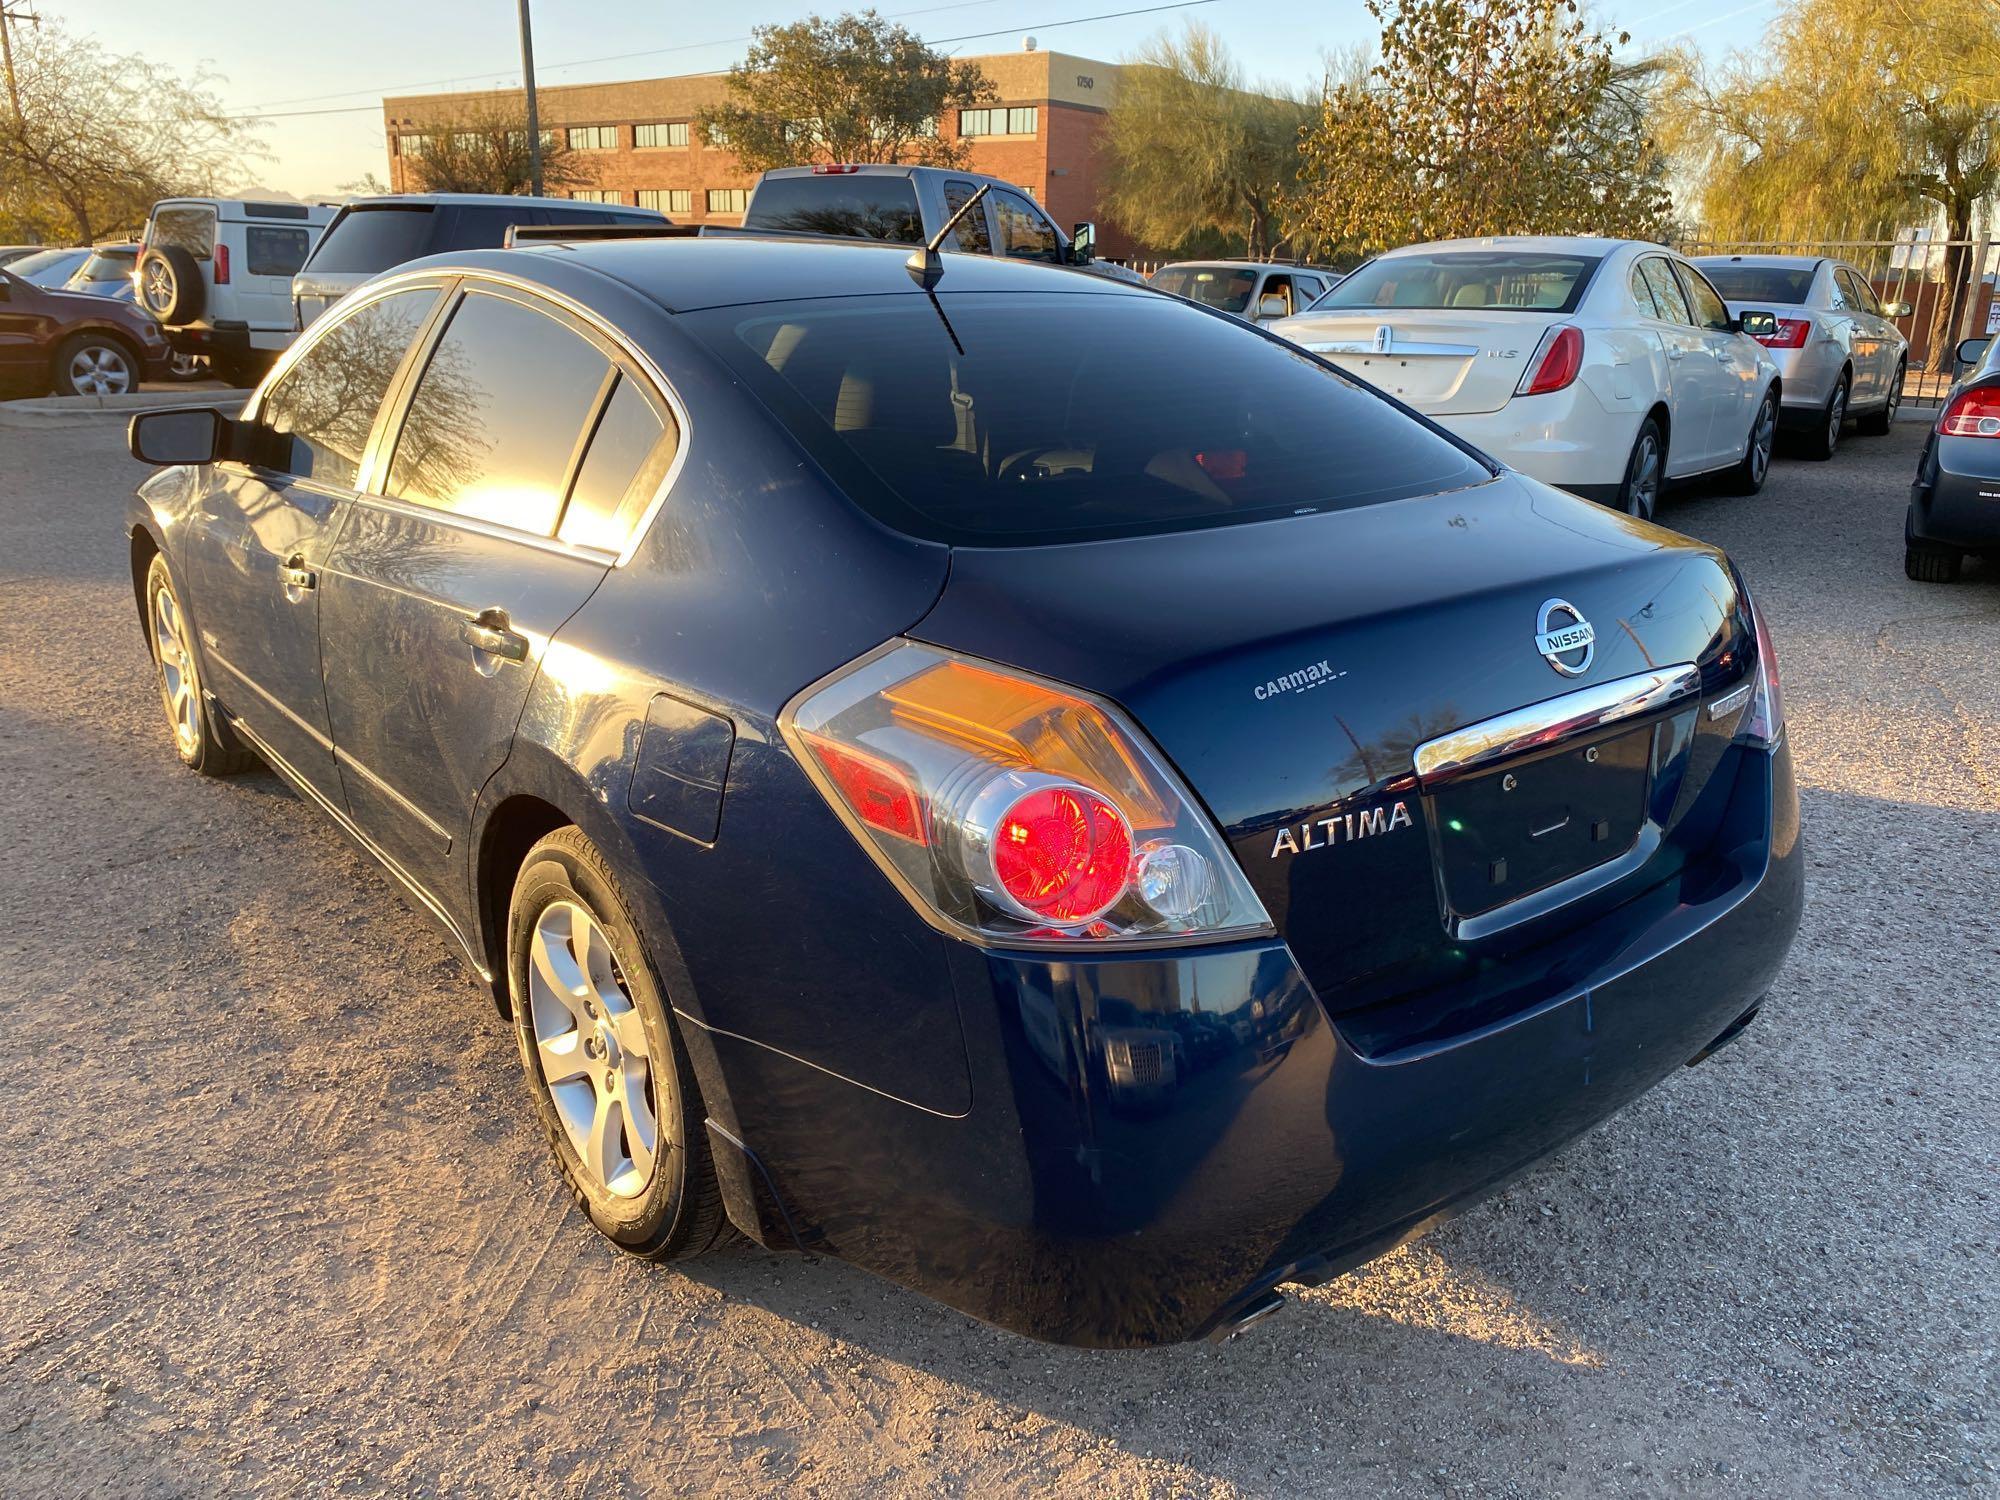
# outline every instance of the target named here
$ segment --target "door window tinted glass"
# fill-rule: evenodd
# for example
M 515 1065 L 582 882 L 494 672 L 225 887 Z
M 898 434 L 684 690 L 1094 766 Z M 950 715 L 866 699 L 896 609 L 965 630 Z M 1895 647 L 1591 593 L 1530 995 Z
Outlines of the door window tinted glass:
M 149 244 L 156 247 L 177 246 L 198 260 L 208 260 L 214 251 L 215 215 L 209 208 L 164 208 L 154 214 L 147 238 Z
M 1000 254 L 1013 258 L 1054 260 L 1058 256 L 1056 231 L 1047 219 L 1018 195 L 1003 191 L 989 192 L 988 199 L 994 206 Z
M 1630 290 L 1641 315 L 1660 319 L 1663 315 L 1656 302 L 1653 293 L 1640 264 L 1635 263 L 1630 274 Z
M 1522 251 L 1453 251 L 1387 256 L 1368 263 L 1344 279 L 1323 302 L 1327 309 L 1367 309 L 1386 308 L 1574 311 L 1598 262 L 1597 257 Z
M 1879 314 L 1879 305 L 1872 288 L 1857 272 L 1845 267 L 1838 269 L 1837 276 L 1850 304 L 1854 307 L 1872 314 Z
M 592 437 L 563 512 L 558 535 L 564 542 L 616 551 L 623 547 L 633 527 L 660 486 L 677 450 L 678 431 L 671 418 L 659 411 L 636 382 L 622 375 Z
M 258 416 L 258 426 L 270 435 L 259 458 L 265 466 L 339 488 L 353 488 L 369 437 L 389 385 L 409 347 L 440 294 L 437 288 L 417 288 L 385 296 L 340 319 L 302 355 L 298 362 L 266 396 Z
M 908 176 L 857 174 L 767 178 L 758 185 L 745 226 L 914 243 L 924 240 L 915 186 Z
M 1700 326 L 1712 331 L 1727 331 L 1730 321 L 1730 315 L 1722 299 L 1700 274 L 1685 264 L 1677 264 L 1675 268 L 1686 288 L 1696 323 Z
M 553 533 L 571 461 L 611 366 L 608 358 L 591 343 L 552 317 L 503 297 L 473 290 L 454 311 L 419 380 L 397 443 L 385 492 L 391 496 L 544 535 Z
M 506 231 L 511 225 L 530 223 L 530 212 L 525 207 L 518 210 L 501 207 L 479 206 L 461 206 L 455 210 L 449 231 L 445 236 L 450 243 L 436 246 L 438 250 L 451 249 L 498 248 L 503 244 Z
M 1666 321 L 1692 325 L 1694 318 L 1678 282 L 1664 259 L 1656 256 L 1641 260 L 1640 270 L 1652 292 L 1660 317 Z
M 1133 293 L 956 294 L 939 292 L 949 332 L 926 296 L 882 295 L 707 310 L 681 320 L 720 354 L 855 501 L 910 534 L 947 542 L 1005 545 L 1203 527 L 1374 503 L 1482 483 L 1489 471 L 1462 450 L 1305 353 L 1169 298 Z
M 953 233 L 962 251 L 985 255 L 992 254 L 992 244 L 986 218 L 987 210 L 984 202 L 961 219 Z M 943 188 L 947 217 L 957 212 L 971 197 L 976 190 L 973 183 L 953 180 L 945 183 Z
M 306 229 L 250 226 L 246 230 L 246 271 L 249 275 L 290 277 L 302 267 L 310 250 L 311 236 Z
M 411 208 L 399 207 L 349 208 L 330 225 L 311 261 L 313 270 L 331 273 L 374 273 L 427 253 L 434 211 L 427 206 Z

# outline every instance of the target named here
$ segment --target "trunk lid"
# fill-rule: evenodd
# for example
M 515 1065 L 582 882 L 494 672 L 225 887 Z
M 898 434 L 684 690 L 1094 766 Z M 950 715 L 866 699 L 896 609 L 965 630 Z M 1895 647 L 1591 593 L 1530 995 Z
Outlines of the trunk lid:
M 1420 411 L 1433 416 L 1471 415 L 1499 410 L 1513 396 L 1546 328 L 1565 319 L 1560 315 L 1513 311 L 1406 311 L 1373 309 L 1354 312 L 1312 313 L 1273 324 L 1270 331 L 1315 353 Z
M 1113 542 L 1011 549 L 957 549 L 941 599 L 910 635 L 1091 690 L 1120 703 L 1172 761 L 1221 827 L 1275 923 L 1330 1009 L 1341 1012 L 1473 974 L 1495 957 L 1599 915 L 1673 873 L 1686 855 L 1686 822 L 1734 729 L 1734 717 L 1701 714 L 1700 703 L 1748 681 L 1747 621 L 1728 562 L 1716 550 L 1510 475 L 1469 490 L 1329 514 Z M 1668 679 L 1685 663 L 1698 669 L 1645 707 L 1575 738 L 1516 737 L 1496 760 L 1487 740 L 1448 739 L 1424 754 L 1432 774 L 1418 778 L 1419 747 L 1514 711 L 1649 673 Z M 1568 676 L 1540 654 L 1576 627 L 1565 611 L 1543 620 L 1544 605 L 1559 598 L 1594 625 L 1588 668 Z M 1450 765 L 1484 749 L 1490 757 L 1454 774 Z

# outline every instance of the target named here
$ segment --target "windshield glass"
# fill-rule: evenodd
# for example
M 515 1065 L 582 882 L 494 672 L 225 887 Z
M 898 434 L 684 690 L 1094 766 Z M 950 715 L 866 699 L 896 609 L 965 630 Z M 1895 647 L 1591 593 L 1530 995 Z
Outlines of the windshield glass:
M 1245 310 L 1258 279 L 1258 273 L 1254 269 L 1204 266 L 1166 266 L 1155 272 L 1150 282 L 1159 289 L 1225 312 L 1239 313 Z
M 1405 308 L 1434 310 L 1575 311 L 1598 258 L 1573 254 L 1509 251 L 1447 251 L 1392 255 L 1372 261 L 1346 278 L 1317 304 L 1318 310 Z
M 35 284 L 45 284 L 50 277 L 58 280 L 65 279 L 83 259 L 85 253 L 71 248 L 58 248 L 40 251 L 9 263 L 7 269 L 14 274 Z
M 1703 260 L 1694 263 L 1726 300 L 1770 302 L 1792 305 L 1803 303 L 1810 289 L 1816 268 L 1756 266 Z
M 1476 484 L 1491 476 L 1471 455 L 1309 355 L 1243 327 L 1146 293 L 939 293 L 937 306 L 921 295 L 882 295 L 710 309 L 681 319 L 726 361 L 849 496 L 898 529 L 933 540 L 978 545 L 1021 545 L 1196 528 L 1372 504 Z
M 427 253 L 434 213 L 430 206 L 386 206 L 348 208 L 332 222 L 308 264 L 313 272 L 374 274 Z

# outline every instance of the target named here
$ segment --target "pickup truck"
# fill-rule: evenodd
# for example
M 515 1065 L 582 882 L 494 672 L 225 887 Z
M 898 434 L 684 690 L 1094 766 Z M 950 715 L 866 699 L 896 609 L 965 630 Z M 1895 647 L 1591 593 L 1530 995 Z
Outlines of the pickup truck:
M 1066 236 L 1039 205 L 1017 186 L 982 174 L 935 167 L 864 164 L 839 164 L 775 169 L 762 174 L 748 202 L 743 230 L 796 233 L 924 244 L 984 185 L 986 198 L 963 219 L 939 248 L 1060 264 L 1121 280 L 1144 283 L 1138 273 L 1094 257 L 1095 226 L 1085 221 Z

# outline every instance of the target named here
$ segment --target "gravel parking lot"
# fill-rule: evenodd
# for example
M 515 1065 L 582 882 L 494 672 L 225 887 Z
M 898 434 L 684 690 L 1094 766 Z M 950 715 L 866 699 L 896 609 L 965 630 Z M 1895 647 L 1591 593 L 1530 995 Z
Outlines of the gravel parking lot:
M 510 1036 L 436 933 L 318 816 L 268 775 L 208 783 L 174 763 L 137 627 L 118 516 L 141 470 L 123 455 L 120 422 L 32 426 L 0 414 L 0 815 L 9 917 L 0 947 L 0 1493 L 11 1495 L 832 1493 L 1922 1495 L 1995 1490 L 2000 1221 L 2000 567 L 1973 568 L 1958 587 L 1912 585 L 1900 573 L 1901 517 L 1921 428 L 1852 442 L 1831 465 L 1781 461 L 1763 497 L 1671 496 L 1660 519 L 1732 550 L 1776 632 L 1812 850 L 1809 911 L 1789 968 L 1753 1029 L 1445 1230 L 1316 1293 L 1232 1344 L 1113 1355 L 1045 1347 L 994 1331 L 844 1266 L 735 1248 L 681 1271 L 618 1259 L 567 1204 L 533 1130 Z

